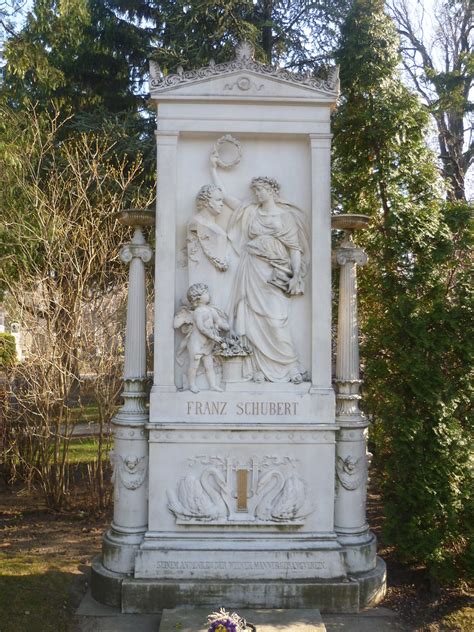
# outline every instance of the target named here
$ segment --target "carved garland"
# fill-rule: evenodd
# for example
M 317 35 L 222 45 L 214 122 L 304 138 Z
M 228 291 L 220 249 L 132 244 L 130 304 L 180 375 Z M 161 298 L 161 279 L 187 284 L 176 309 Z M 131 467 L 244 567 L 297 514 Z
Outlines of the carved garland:
M 196 243 L 200 245 L 201 249 L 205 256 L 213 266 L 218 270 L 222 272 L 227 271 L 229 266 L 227 261 L 213 255 L 209 249 L 205 245 L 205 241 L 209 239 L 208 235 L 202 234 L 198 227 L 196 231 L 196 235 L 193 240 L 189 239 L 191 242 L 191 255 L 193 255 L 197 252 Z M 190 256 L 191 260 L 196 261 L 196 259 L 194 259 Z
M 345 489 L 349 491 L 354 491 L 361 485 L 365 478 L 367 470 L 367 456 L 362 456 L 357 459 L 349 455 L 344 459 L 338 455 L 337 459 L 336 468 L 338 480 Z
M 110 459 L 113 467 L 112 482 L 115 483 L 117 474 L 118 472 L 119 480 L 125 488 L 133 491 L 139 488 L 145 481 L 147 472 L 147 456 L 134 456 L 128 455 L 124 457 L 121 455 L 116 455 L 113 450 L 110 453 Z
M 242 147 L 240 141 L 239 141 L 231 135 L 227 134 L 219 138 L 214 145 L 213 152 L 216 157 L 218 166 L 223 169 L 229 169 L 236 166 L 240 163 L 242 156 Z M 234 147 L 236 151 L 236 155 L 234 159 L 226 162 L 219 154 L 220 148 L 226 144 L 230 144 Z

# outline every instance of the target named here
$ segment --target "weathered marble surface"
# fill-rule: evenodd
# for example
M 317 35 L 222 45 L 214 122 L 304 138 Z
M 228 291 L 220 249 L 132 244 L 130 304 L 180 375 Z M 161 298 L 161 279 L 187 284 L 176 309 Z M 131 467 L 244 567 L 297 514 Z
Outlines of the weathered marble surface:
M 148 530 L 136 559 L 135 577 L 183 580 L 187 577 L 218 578 L 332 578 L 346 576 L 343 553 L 334 531 L 335 401 L 331 380 L 330 207 L 330 113 L 336 94 L 326 86 L 304 85 L 267 74 L 246 80 L 247 70 L 233 70 L 231 75 L 158 87 L 151 95 L 159 102 L 158 133 L 158 190 L 156 256 L 156 302 L 155 377 L 150 404 L 150 478 Z M 212 356 L 215 381 L 198 368 L 194 385 L 189 373 L 191 356 L 181 364 L 177 361 L 189 332 L 173 331 L 173 321 L 192 282 L 208 284 L 211 304 L 228 319 L 230 333 L 252 350 L 232 367 L 219 353 L 217 320 L 209 313 L 209 322 L 215 331 L 206 337 L 208 359 Z M 223 239 L 226 234 L 226 265 L 218 269 L 211 259 Z M 195 262 L 189 260 L 190 237 L 196 247 Z M 211 273 L 199 278 L 199 266 Z M 183 262 L 183 247 L 187 247 L 188 260 Z M 196 208 L 196 192 L 202 193 Z
M 239 48 L 236 61 L 168 78 L 153 77 L 151 96 L 158 104 L 157 155 L 158 182 L 156 221 L 154 376 L 149 412 L 142 410 L 136 429 L 127 416 L 116 427 L 116 482 L 123 474 L 128 484 L 120 487 L 112 528 L 105 537 L 103 563 L 96 563 L 93 574 L 96 595 L 129 611 L 222 598 L 271 607 L 319 603 L 334 611 L 352 611 L 381 599 L 385 584 L 384 564 L 377 561 L 375 540 L 365 521 L 365 500 L 367 473 L 366 422 L 357 409 L 358 386 L 355 267 L 348 249 L 338 255 L 342 271 L 338 374 L 338 411 L 331 376 L 331 293 L 330 116 L 337 97 L 337 83 L 305 78 L 257 64 L 246 46 Z M 134 431 L 141 451 L 129 449 L 129 432 Z M 131 400 L 142 402 L 141 380 Z M 135 493 L 138 505 L 123 502 Z M 125 529 L 129 517 L 133 522 L 130 533 Z M 142 482 L 146 456 L 149 465 Z M 254 582 L 246 593 L 246 582 Z

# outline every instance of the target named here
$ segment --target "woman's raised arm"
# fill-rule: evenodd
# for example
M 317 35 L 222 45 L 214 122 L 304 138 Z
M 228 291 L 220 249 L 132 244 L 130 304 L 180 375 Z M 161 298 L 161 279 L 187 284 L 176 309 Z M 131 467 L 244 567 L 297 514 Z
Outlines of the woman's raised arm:
M 236 211 L 242 205 L 241 201 L 237 198 L 228 195 L 221 181 L 217 172 L 217 162 L 218 156 L 217 151 L 213 151 L 210 158 L 211 164 L 211 172 L 213 183 L 221 189 L 223 193 L 224 197 L 224 202 L 232 211 Z

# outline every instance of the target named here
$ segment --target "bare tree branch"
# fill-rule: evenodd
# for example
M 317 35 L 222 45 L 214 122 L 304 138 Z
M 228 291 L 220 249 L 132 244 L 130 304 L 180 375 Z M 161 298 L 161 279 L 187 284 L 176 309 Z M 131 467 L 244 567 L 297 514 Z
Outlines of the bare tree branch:
M 465 177 L 473 162 L 472 139 L 465 134 L 465 122 L 472 114 L 472 109 L 469 104 L 469 98 L 472 88 L 473 75 L 469 65 L 472 54 L 470 35 L 473 28 L 472 17 L 472 3 L 468 0 L 437 0 L 432 17 L 422 0 L 414 7 L 405 0 L 390 0 L 388 4 L 401 38 L 401 49 L 404 66 L 414 86 L 428 106 L 436 122 L 444 177 L 451 183 L 450 194 L 454 199 L 466 199 Z M 433 32 L 428 36 L 423 27 L 433 17 Z

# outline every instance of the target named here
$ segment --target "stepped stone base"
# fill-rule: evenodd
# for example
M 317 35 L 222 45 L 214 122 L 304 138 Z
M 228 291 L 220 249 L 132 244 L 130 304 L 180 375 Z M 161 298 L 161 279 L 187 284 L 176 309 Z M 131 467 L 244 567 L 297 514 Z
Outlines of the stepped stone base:
M 183 605 L 205 606 L 213 609 L 224 605 L 227 609 L 250 608 L 280 608 L 284 609 L 305 608 L 314 608 L 327 613 L 356 613 L 365 608 L 377 605 L 385 597 L 386 585 L 386 566 L 382 558 L 377 558 L 376 568 L 371 571 L 350 576 L 348 580 L 310 580 L 274 581 L 268 580 L 240 581 L 189 581 L 146 579 L 139 579 L 111 572 L 103 567 L 99 558 L 95 558 L 92 567 L 91 589 L 93 598 L 102 603 L 121 608 L 122 613 L 153 613 Z

